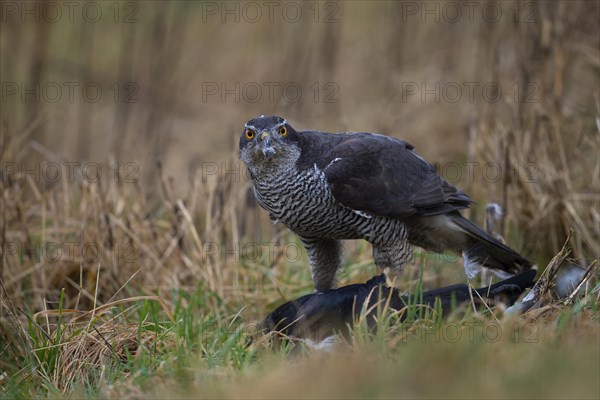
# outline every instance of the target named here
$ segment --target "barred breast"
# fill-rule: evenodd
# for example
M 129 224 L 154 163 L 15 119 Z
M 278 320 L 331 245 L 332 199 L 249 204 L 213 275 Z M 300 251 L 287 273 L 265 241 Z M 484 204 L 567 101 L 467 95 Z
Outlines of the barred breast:
M 294 232 L 305 237 L 318 237 L 338 239 L 366 239 L 371 241 L 378 237 L 382 237 L 392 228 L 393 220 L 384 217 L 372 216 L 354 211 L 338 203 L 330 191 L 324 172 L 316 167 L 303 171 L 285 171 L 272 175 L 268 179 L 264 177 L 255 179 L 254 184 L 255 195 L 259 204 L 270 213 L 272 218 L 280 221 Z

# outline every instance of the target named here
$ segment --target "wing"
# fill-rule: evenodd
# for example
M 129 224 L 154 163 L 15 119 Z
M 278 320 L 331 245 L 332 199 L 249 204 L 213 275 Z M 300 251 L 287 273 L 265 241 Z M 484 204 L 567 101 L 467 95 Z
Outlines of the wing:
M 412 215 L 435 215 L 468 207 L 473 202 L 467 195 L 441 178 L 433 166 L 414 152 L 412 146 L 406 142 L 380 135 L 364 133 L 335 135 L 341 136 L 327 153 L 328 164 L 322 166 L 334 197 L 342 204 L 354 210 L 382 216 L 404 217 Z

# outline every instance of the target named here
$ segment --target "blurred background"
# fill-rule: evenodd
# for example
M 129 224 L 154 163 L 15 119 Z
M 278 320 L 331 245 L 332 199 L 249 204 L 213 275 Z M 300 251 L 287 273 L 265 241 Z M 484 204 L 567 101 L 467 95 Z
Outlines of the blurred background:
M 2 141 L 4 226 L 10 237 L 29 237 L 24 231 L 54 214 L 73 225 L 89 216 L 84 209 L 85 191 L 94 174 L 101 173 L 105 183 L 97 188 L 104 206 L 114 215 L 164 216 L 176 209 L 174 220 L 183 218 L 176 201 L 187 206 L 203 240 L 239 241 L 241 237 L 260 237 L 270 232 L 265 213 L 259 212 L 248 193 L 249 186 L 237 157 L 237 142 L 245 121 L 259 114 L 283 115 L 296 129 L 378 132 L 407 140 L 449 180 L 462 188 L 477 201 L 469 216 L 482 225 L 487 202 L 498 202 L 505 210 L 505 219 L 498 229 L 513 246 L 542 265 L 560 249 L 571 227 L 575 232 L 572 242 L 579 263 L 586 266 L 599 252 L 599 142 L 600 9 L 598 1 L 401 2 L 371 1 L 220 2 L 180 1 L 35 2 L 3 1 L 1 19 Z M 25 207 L 28 201 L 50 201 L 44 189 L 61 198 L 66 206 Z M 76 193 L 68 196 L 65 182 L 70 164 L 75 171 Z M 115 224 L 98 217 L 100 237 Z M 65 234 L 43 227 L 40 234 Z
M 597 267 L 600 245 L 600 1 L 449 1 L 83 1 L 0 1 L 0 396 L 23 398 L 51 397 L 146 398 L 170 396 L 189 397 L 307 397 L 367 397 L 376 392 L 388 397 L 471 397 L 598 398 L 598 299 L 589 282 L 584 289 L 590 301 L 569 307 L 553 298 L 533 313 L 519 319 L 500 317 L 506 329 L 501 341 L 449 341 L 407 339 L 405 325 L 390 324 L 371 340 L 367 330 L 355 337 L 353 358 L 325 357 L 302 361 L 265 353 L 266 341 L 249 345 L 258 321 L 282 303 L 314 291 L 308 261 L 298 239 L 280 224 L 273 226 L 255 202 L 236 148 L 246 120 L 261 114 L 283 115 L 296 129 L 378 132 L 408 141 L 450 181 L 466 191 L 477 203 L 464 214 L 480 225 L 486 223 L 486 204 L 496 202 L 505 210 L 501 221 L 488 220 L 488 227 L 543 269 L 569 239 L 571 269 Z M 399 285 L 411 293 L 466 281 L 461 259 L 451 254 L 434 255 L 417 250 Z M 340 285 L 364 281 L 376 273 L 369 243 L 348 241 Z M 460 327 L 498 322 L 501 305 L 491 313 L 456 313 Z M 425 327 L 438 323 L 425 317 L 409 327 Z

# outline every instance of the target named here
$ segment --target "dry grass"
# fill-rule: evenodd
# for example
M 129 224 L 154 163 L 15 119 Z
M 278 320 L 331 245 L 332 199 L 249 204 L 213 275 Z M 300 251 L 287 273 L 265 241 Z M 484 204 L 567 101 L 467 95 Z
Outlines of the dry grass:
M 272 229 L 244 213 L 245 186 L 216 180 L 190 187 L 187 197 L 175 200 L 164 178 L 162 198 L 150 201 L 136 193 L 136 188 L 108 181 L 44 186 L 15 176 L 3 182 L 3 243 L 6 250 L 2 266 L 3 355 L 0 368 L 10 373 L 9 386 L 25 388 L 19 393 L 119 397 L 238 397 L 307 397 L 418 396 L 443 396 L 442 386 L 460 398 L 461 388 L 470 387 L 475 398 L 492 389 L 500 397 L 577 393 L 583 396 L 595 393 L 593 388 L 577 388 L 578 383 L 557 389 L 554 385 L 529 391 L 523 382 L 513 391 L 511 381 L 522 379 L 507 366 L 509 356 L 499 362 L 502 376 L 486 379 L 473 386 L 471 381 L 447 375 L 446 367 L 432 368 L 442 353 L 449 365 L 467 363 L 466 370 L 477 368 L 475 361 L 468 361 L 474 345 L 479 349 L 474 358 L 490 364 L 499 348 L 525 361 L 525 368 L 533 368 L 541 361 L 557 368 L 529 379 L 553 379 L 565 371 L 553 357 L 543 358 L 550 345 L 561 343 L 561 356 L 580 357 L 570 344 L 574 337 L 591 346 L 592 355 L 600 349 L 592 347 L 597 337 L 599 292 L 592 292 L 598 274 L 592 273 L 574 305 L 567 307 L 548 296 L 522 318 L 509 317 L 500 309 L 481 315 L 464 308 L 444 324 L 436 317 L 421 317 L 411 324 L 396 324 L 391 314 L 375 337 L 359 322 L 351 347 L 339 345 L 331 357 L 316 354 L 294 363 L 293 375 L 284 352 L 274 355 L 269 340 L 260 340 L 247 347 L 255 321 L 281 302 L 311 290 L 305 258 L 292 263 L 282 255 L 283 247 L 276 247 L 272 255 L 255 261 L 247 254 L 227 256 L 209 251 L 206 244 L 239 240 L 241 245 L 252 242 L 240 236 L 239 226 L 245 218 L 261 227 L 261 236 Z M 424 254 L 403 282 L 412 287 L 419 268 L 424 268 L 424 287 L 435 287 L 460 280 L 460 269 L 443 268 L 451 262 Z M 448 328 L 460 330 L 465 338 L 474 324 L 477 330 L 490 324 L 504 332 L 518 332 L 519 340 L 505 334 L 499 342 L 461 340 L 454 348 L 442 337 Z M 346 282 L 367 278 L 371 264 L 368 247 L 358 245 L 349 249 L 351 261 L 342 279 Z M 55 258 L 42 244 L 67 242 L 93 243 L 98 249 L 95 260 L 78 253 Z M 591 364 L 566 364 L 574 369 L 582 382 L 589 379 L 598 366 Z M 429 361 L 420 364 L 436 383 L 419 377 L 411 365 L 419 353 Z M 295 240 L 287 233 L 275 230 L 271 241 L 286 244 Z M 317 365 L 337 372 L 327 375 L 316 372 Z M 24 243 L 20 251 L 12 251 L 11 243 Z M 314 383 L 308 391 L 301 390 L 307 381 Z M 567 256 L 566 251 L 555 264 L 559 265 Z M 366 364 L 370 373 L 362 375 Z
M 247 348 L 253 323 L 282 302 L 313 290 L 306 259 L 296 238 L 281 226 L 272 226 L 253 201 L 235 150 L 239 127 L 252 115 L 281 113 L 301 129 L 376 131 L 407 139 L 429 160 L 439 162 L 440 171 L 478 201 L 469 216 L 481 224 L 484 204 L 491 200 L 504 206 L 507 216 L 498 233 L 544 268 L 568 238 L 573 261 L 592 270 L 600 253 L 600 103 L 598 2 L 531 2 L 539 12 L 535 24 L 503 19 L 498 23 L 423 23 L 416 17 L 402 23 L 402 3 L 339 2 L 341 23 L 328 25 L 311 23 L 236 24 L 202 23 L 201 3 L 138 2 L 140 23 L 126 24 L 37 23 L 11 18 L 1 26 L 2 82 L 97 82 L 107 93 L 100 102 L 36 102 L 15 96 L 3 103 L 0 136 L 0 382 L 2 395 L 22 397 L 72 396 L 77 397 L 462 397 L 469 390 L 472 397 L 598 397 L 598 299 L 593 276 L 568 306 L 549 298 L 522 318 L 512 319 L 500 310 L 475 316 L 467 310 L 450 318 L 466 331 L 470 324 L 500 323 L 504 329 L 537 327 L 536 344 L 520 340 L 439 342 L 419 333 L 445 331 L 433 318 L 410 325 L 387 324 L 376 337 L 357 328 L 353 348 L 342 345 L 333 356 L 317 354 L 289 361 L 288 350 L 273 352 L 266 341 Z M 306 91 L 305 101 L 222 101 L 219 96 L 202 99 L 203 83 L 296 82 Z M 405 96 L 403 84 L 413 82 L 433 87 L 436 83 L 497 82 L 506 93 L 497 103 L 477 96 L 473 102 Z M 456 258 L 419 253 L 402 284 L 414 288 L 421 268 L 426 289 L 464 280 Z M 342 283 L 362 281 L 374 272 L 368 244 L 348 243 Z M 109 87 L 116 81 L 138 84 L 139 103 L 114 102 Z M 73 176 L 53 181 L 28 169 L 78 161 Z M 338 103 L 308 100 L 313 82 L 338 84 Z M 94 161 L 102 168 L 102 180 L 88 180 L 82 167 Z M 477 163 L 471 179 L 467 163 Z

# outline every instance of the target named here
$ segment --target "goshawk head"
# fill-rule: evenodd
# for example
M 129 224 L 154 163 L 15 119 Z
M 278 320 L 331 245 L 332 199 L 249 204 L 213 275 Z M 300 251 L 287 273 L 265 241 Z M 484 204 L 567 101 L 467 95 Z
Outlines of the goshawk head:
M 261 116 L 249 120 L 245 125 L 244 130 L 240 138 L 240 159 L 255 173 L 265 170 L 287 166 L 292 166 L 296 161 L 300 155 L 300 149 L 296 132 L 283 118 L 276 116 Z

